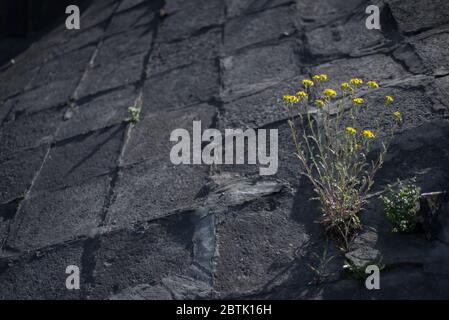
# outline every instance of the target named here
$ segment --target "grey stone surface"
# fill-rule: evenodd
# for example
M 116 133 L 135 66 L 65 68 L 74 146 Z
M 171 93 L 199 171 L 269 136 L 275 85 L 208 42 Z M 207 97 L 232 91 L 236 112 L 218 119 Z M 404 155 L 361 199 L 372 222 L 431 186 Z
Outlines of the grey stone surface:
M 56 139 L 61 140 L 69 138 L 92 131 L 118 124 L 125 121 L 129 118 L 128 108 L 134 105 L 137 97 L 137 91 L 135 87 L 132 86 L 121 89 L 113 90 L 87 100 L 85 103 L 81 102 L 72 109 L 68 106 L 64 115 L 69 115 L 69 119 L 62 123 L 57 133 Z
M 191 242 L 193 234 L 193 230 L 189 214 L 180 214 L 155 221 L 146 225 L 139 229 L 118 231 L 102 236 L 98 241 L 98 248 L 93 254 L 95 261 L 95 267 L 92 272 L 93 282 L 88 293 L 88 298 L 106 298 L 123 290 L 143 283 L 154 284 L 161 283 L 163 278 L 170 275 L 183 274 L 190 265 L 192 260 L 191 253 Z
M 27 192 L 35 176 L 38 172 L 45 158 L 49 145 L 43 145 L 42 146 L 6 156 L 0 156 L 0 178 L 2 182 L 0 186 L 0 204 L 22 196 Z
M 72 265 L 82 266 L 83 245 L 79 243 L 41 252 L 34 252 L 21 257 L 21 259 L 0 259 L 0 267 L 2 271 L 0 273 L 0 297 L 2 300 L 7 299 L 32 300 L 57 299 L 81 299 L 81 290 L 67 290 L 65 283 L 67 277 L 66 270 L 67 266 Z M 85 281 L 81 277 L 81 286 L 85 286 Z
M 63 20 L 29 42 L 31 46 L 0 69 L 0 299 L 207 299 L 211 298 L 284 299 L 361 299 L 448 298 L 448 218 L 442 212 L 436 221 L 436 231 L 429 238 L 421 224 L 413 234 L 391 234 L 378 194 L 391 182 L 414 177 L 424 192 L 448 190 L 448 83 L 447 44 L 448 26 L 447 1 L 343 0 L 108 0 L 91 2 L 83 9 L 81 31 L 66 30 Z M 382 87 L 373 91 L 364 86 L 357 94 L 372 102 L 369 108 L 361 106 L 359 116 L 363 127 L 375 129 L 379 137 L 393 120 L 392 112 L 401 111 L 404 121 L 375 180 L 374 193 L 361 217 L 364 227 L 345 252 L 341 252 L 319 224 L 320 208 L 310 183 L 301 175 L 285 113 L 280 108 L 281 95 L 294 93 L 301 88 L 301 80 L 317 73 L 329 74 L 328 87 L 335 88 L 352 77 L 378 81 Z M 193 120 L 202 120 L 202 128 L 235 129 L 278 129 L 279 141 L 279 170 L 274 176 L 261 177 L 258 165 L 173 165 L 168 157 L 171 149 L 170 134 L 176 128 L 191 130 Z M 347 259 L 360 266 L 378 256 L 386 267 L 381 272 L 381 291 L 369 291 L 341 267 Z M 70 291 L 65 288 L 65 268 L 71 263 L 81 268 L 81 291 Z M 370 3 L 380 6 L 382 31 L 365 29 L 366 8 Z M 127 122 L 129 105 L 134 105 L 141 111 L 138 123 Z M 386 107 L 383 102 L 387 94 L 395 96 L 395 103 Z M 326 274 L 320 278 L 310 267 L 323 268 Z M 326 252 L 329 259 L 324 265 L 321 256 Z
M 159 27 L 158 36 L 161 41 L 170 41 L 176 39 L 182 38 L 212 26 L 216 26 L 221 23 L 224 18 L 224 1 L 218 0 L 199 0 L 195 1 L 186 1 L 181 4 L 178 2 L 171 7 L 169 2 L 165 8 L 170 15 L 162 21 Z
M 449 52 L 445 44 L 449 42 L 449 27 L 445 30 L 440 32 L 434 32 L 436 34 L 417 37 L 412 43 L 414 44 L 417 53 L 424 62 L 426 66 L 436 74 L 439 75 L 445 75 L 449 74 L 449 64 L 447 60 L 447 56 Z
M 443 0 L 413 0 L 405 2 L 400 0 L 389 0 L 388 2 L 394 17 L 398 23 L 400 29 L 404 32 L 411 33 L 442 25 L 443 24 L 449 22 L 449 19 L 447 13 L 449 6 L 448 2 Z
M 225 0 L 226 4 L 227 12 L 228 17 L 233 17 L 241 15 L 248 13 L 260 11 L 271 8 L 284 5 L 288 5 L 294 2 L 290 0 L 276 0 L 270 1 L 264 0 L 260 1 L 244 0 Z
M 125 149 L 123 160 L 123 164 L 129 164 L 147 160 L 154 162 L 161 162 L 168 163 L 171 149 L 175 142 L 170 142 L 170 136 L 172 131 L 179 128 L 186 129 L 192 136 L 193 125 L 193 121 L 201 121 L 202 130 L 212 127 L 214 123 L 216 115 L 216 111 L 215 107 L 207 104 L 196 105 L 189 108 L 175 111 L 154 113 L 137 123 L 133 129 L 130 137 Z M 152 140 L 147 138 L 152 136 Z
M 34 191 L 40 191 L 58 189 L 62 187 L 81 184 L 97 176 L 104 175 L 116 168 L 121 149 L 124 132 L 124 125 L 118 125 L 81 136 L 76 137 L 72 140 L 63 141 L 53 146 L 34 185 Z
M 246 94 L 260 90 L 275 84 L 280 81 L 292 78 L 300 73 L 300 69 L 299 65 L 300 61 L 296 54 L 297 50 L 296 43 L 292 41 L 286 41 L 278 45 L 251 49 L 237 55 L 225 57 L 221 62 L 223 71 L 223 96 L 237 96 Z
M 231 52 L 243 47 L 265 42 L 271 40 L 276 40 L 284 36 L 288 36 L 292 34 L 296 31 L 295 22 L 296 17 L 294 8 L 290 6 L 281 7 L 241 17 L 228 21 L 225 26 L 224 35 L 224 44 L 226 52 Z
M 90 181 L 78 186 L 55 190 L 50 193 L 31 193 L 22 204 L 17 214 L 17 218 L 12 225 L 7 244 L 11 247 L 21 251 L 32 249 L 36 249 L 69 241 L 81 236 L 87 236 L 95 228 L 100 224 L 102 211 L 110 182 L 108 177 L 101 177 Z
M 166 162 L 160 163 L 148 161 L 141 163 L 135 164 L 121 170 L 115 189 L 113 201 L 109 209 L 108 222 L 112 225 L 122 226 L 153 219 L 165 216 L 177 210 L 188 208 L 193 208 L 196 204 L 196 200 L 200 195 L 205 183 L 207 182 L 208 168 L 200 165 L 190 165 L 176 166 Z
M 62 114 L 60 110 L 56 109 L 50 109 L 45 111 L 29 115 L 21 115 L 14 121 L 10 121 L 4 124 L 0 129 L 0 154 L 5 155 L 25 149 L 34 147 L 49 141 L 51 140 L 56 131 L 57 127 L 62 120 Z
M 221 31 L 218 27 L 212 29 L 191 37 L 177 41 L 169 42 L 156 42 L 152 51 L 148 67 L 148 75 L 153 75 L 173 69 L 185 65 L 189 65 L 193 63 L 216 58 L 219 54 L 219 50 L 221 42 Z
M 306 33 L 306 48 L 310 55 L 316 60 L 331 60 L 343 56 L 359 56 L 374 53 L 387 44 L 387 41 L 381 33 L 377 30 L 366 30 L 365 21 L 364 17 L 358 17 L 355 19 L 339 21 L 311 30 Z
M 217 61 L 207 60 L 207 61 L 196 63 L 164 73 L 150 77 L 146 82 L 143 90 L 143 98 L 144 104 L 141 113 L 145 116 L 151 112 L 155 112 L 173 109 L 208 101 L 219 95 L 219 70 Z

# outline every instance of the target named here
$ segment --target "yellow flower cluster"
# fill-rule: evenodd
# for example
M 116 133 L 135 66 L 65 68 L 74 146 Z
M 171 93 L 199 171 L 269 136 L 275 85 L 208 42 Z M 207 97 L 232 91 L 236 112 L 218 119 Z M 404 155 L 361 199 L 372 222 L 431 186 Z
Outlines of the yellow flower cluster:
M 391 96 L 386 96 L 386 102 L 389 103 L 393 103 L 394 102 L 394 98 Z
M 354 98 L 353 100 L 353 104 L 356 105 L 360 105 L 364 103 L 366 101 L 362 98 Z
M 327 97 L 331 98 L 337 96 L 337 92 L 335 90 L 331 89 L 325 89 L 323 92 L 323 94 Z
M 295 96 L 291 95 L 284 95 L 283 98 L 284 101 L 288 103 L 293 104 L 299 102 L 299 98 Z
M 348 82 L 343 82 L 341 85 L 341 89 L 344 91 L 352 91 L 353 89 Z
M 310 87 L 314 86 L 314 82 L 308 79 L 304 79 L 302 82 L 305 87 Z
M 295 94 L 300 98 L 304 98 L 306 99 L 308 98 L 308 94 L 307 93 L 303 91 L 300 91 Z
M 379 84 L 377 82 L 373 81 L 368 81 L 367 84 L 369 87 L 377 89 L 375 88 L 379 88 Z
M 397 112 L 394 112 L 393 114 L 396 119 L 401 120 L 401 114 L 398 110 Z
M 325 74 L 318 74 L 320 75 L 316 75 L 312 78 L 316 81 L 319 81 L 324 82 L 328 80 L 328 76 Z
M 367 138 L 370 139 L 375 137 L 374 133 L 370 130 L 363 130 L 362 135 Z
M 317 99 L 316 101 L 315 99 L 315 104 L 316 106 L 321 108 L 325 106 L 325 102 L 323 100 L 319 99 Z
M 354 78 L 350 80 L 350 83 L 357 86 L 360 85 L 364 84 L 363 83 L 363 80 L 359 78 Z
M 355 128 L 351 127 L 347 127 L 346 130 L 346 132 L 352 135 L 354 135 L 358 132 L 357 131 Z

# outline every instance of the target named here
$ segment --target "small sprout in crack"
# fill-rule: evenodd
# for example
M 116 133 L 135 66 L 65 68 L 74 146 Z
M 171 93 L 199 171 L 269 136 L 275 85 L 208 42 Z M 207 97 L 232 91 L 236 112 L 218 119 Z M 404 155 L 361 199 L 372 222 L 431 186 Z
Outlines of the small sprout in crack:
M 164 9 L 160 9 L 159 14 L 160 18 L 165 18 L 169 16 L 170 14 Z
M 318 253 L 313 253 L 313 256 L 317 262 L 315 266 L 308 264 L 309 269 L 311 270 L 314 275 L 313 279 L 312 280 L 309 284 L 310 285 L 319 285 L 325 282 L 329 277 L 333 275 L 333 273 L 328 272 L 328 266 L 334 257 L 335 256 L 328 256 L 328 251 L 325 247 L 321 255 L 317 254 Z
M 26 195 L 26 191 L 22 192 L 18 195 L 18 200 L 22 200 L 25 199 Z
M 140 121 L 140 112 L 139 108 L 135 107 L 136 106 L 132 106 L 128 108 L 128 112 L 130 116 L 127 120 L 128 121 L 134 123 L 136 123 Z
M 398 180 L 398 189 L 394 191 L 390 184 L 387 188 L 388 192 L 386 196 L 381 196 L 381 200 L 383 201 L 385 215 L 387 219 L 392 225 L 392 232 L 397 233 L 405 233 L 414 231 L 417 221 L 417 214 L 420 208 L 421 189 L 415 184 L 415 179 L 413 179 L 411 183 L 405 184 Z

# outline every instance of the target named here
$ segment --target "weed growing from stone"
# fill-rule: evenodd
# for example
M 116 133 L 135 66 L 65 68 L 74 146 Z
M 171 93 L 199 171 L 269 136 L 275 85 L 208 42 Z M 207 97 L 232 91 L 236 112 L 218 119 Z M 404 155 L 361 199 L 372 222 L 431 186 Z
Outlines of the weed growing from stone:
M 384 212 L 387 219 L 392 225 L 392 232 L 411 232 L 415 229 L 417 221 L 417 214 L 420 208 L 420 203 L 421 189 L 412 181 L 411 183 L 405 184 L 399 180 L 399 185 L 398 190 L 394 190 L 389 184 L 388 189 L 388 193 L 384 196 L 381 197 L 384 207 Z
M 289 124 L 296 149 L 296 154 L 300 161 L 301 174 L 310 180 L 320 201 L 322 214 L 320 222 L 324 225 L 327 232 L 337 241 L 339 245 L 346 249 L 356 233 L 361 227 L 360 214 L 366 204 L 368 193 L 373 186 L 375 174 L 382 166 L 388 145 L 401 121 L 401 115 L 398 111 L 394 112 L 389 105 L 395 100 L 391 96 L 385 97 L 385 107 L 391 108 L 391 117 L 396 121 L 386 130 L 375 124 L 380 122 L 373 119 L 373 127 L 364 127 L 360 120 L 365 108 L 369 108 L 370 103 L 360 96 L 362 89 L 370 91 L 379 88 L 379 84 L 374 81 L 370 81 L 365 84 L 362 79 L 354 78 L 342 83 L 339 89 L 325 88 L 329 76 L 322 74 L 303 80 L 302 87 L 296 94 L 283 96 L 284 106 L 290 115 Z M 375 153 L 375 160 L 368 160 L 368 154 L 373 151 L 374 141 L 380 146 L 380 150 Z
M 312 254 L 316 261 L 316 265 L 312 265 L 310 264 L 308 265 L 314 276 L 313 280 L 308 284 L 311 284 L 318 285 L 326 281 L 326 280 L 333 274 L 328 271 L 328 267 L 329 263 L 333 260 L 334 256 L 329 256 L 328 253 L 327 247 L 325 247 L 321 255 L 314 253 Z
M 129 118 L 126 120 L 133 123 L 136 123 L 140 121 L 140 110 L 137 108 L 133 106 L 132 106 L 128 108 Z

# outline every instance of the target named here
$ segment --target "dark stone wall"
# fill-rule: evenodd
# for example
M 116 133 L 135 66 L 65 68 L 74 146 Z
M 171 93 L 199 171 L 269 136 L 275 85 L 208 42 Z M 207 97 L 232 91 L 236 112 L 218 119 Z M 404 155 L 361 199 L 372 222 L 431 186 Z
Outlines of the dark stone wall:
M 0 2 L 0 38 L 21 37 L 29 37 L 51 26 L 56 22 L 64 18 L 65 13 L 65 9 L 68 5 L 73 4 L 78 5 L 82 7 L 90 1 L 82 0 L 2 0 Z

